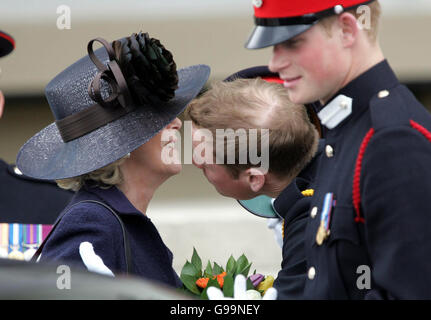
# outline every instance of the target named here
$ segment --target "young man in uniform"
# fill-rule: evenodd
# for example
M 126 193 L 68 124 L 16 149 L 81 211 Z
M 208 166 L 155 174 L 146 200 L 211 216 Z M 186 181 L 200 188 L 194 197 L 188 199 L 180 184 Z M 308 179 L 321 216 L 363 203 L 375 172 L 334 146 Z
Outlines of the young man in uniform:
M 278 299 L 301 299 L 306 276 L 306 271 L 303 234 L 305 230 L 312 191 L 309 187 L 312 183 L 310 177 L 314 176 L 317 160 L 315 155 L 318 148 L 318 131 L 310 121 L 304 106 L 291 103 L 285 90 L 279 83 L 269 83 L 281 80 L 264 66 L 242 70 L 231 76 L 223 82 L 217 83 L 200 97 L 194 100 L 186 111 L 186 117 L 192 120 L 195 155 L 201 156 L 200 140 L 196 137 L 205 130 L 211 133 L 206 141 L 216 140 L 218 130 L 233 130 L 232 135 L 219 143 L 225 151 L 222 158 L 218 154 L 217 146 L 212 148 L 214 156 L 205 154 L 204 161 L 194 158 L 194 163 L 221 195 L 237 199 L 244 208 L 256 215 L 267 218 L 279 218 L 283 226 L 283 236 L 281 240 L 282 254 L 281 268 L 274 283 L 278 293 Z M 254 163 L 250 156 L 252 145 L 251 130 L 269 130 L 266 152 L 262 144 L 258 154 L 268 153 L 269 167 L 264 168 L 261 163 Z M 234 161 L 225 160 L 231 142 L 234 146 Z M 249 153 L 246 161 L 241 162 L 240 149 L 245 146 Z M 210 152 L 212 144 L 208 144 L 209 148 L 203 152 Z M 259 76 L 266 80 L 254 79 Z M 244 135 L 239 134 L 244 129 Z
M 58 215 L 67 204 L 74 193 L 58 188 L 54 181 L 44 181 L 33 179 L 22 174 L 15 165 L 9 164 L 0 159 L 0 258 L 29 259 L 37 246 L 50 229 L 50 225 L 54 223 Z M 0 31 L 0 57 L 6 56 L 14 50 L 15 42 L 11 36 L 4 32 Z M 5 100 L 3 93 L 0 90 L 0 119 L 3 113 Z
M 305 246 L 307 265 L 307 278 L 304 291 L 304 299 L 431 299 L 431 260 L 428 254 L 431 250 L 431 199 L 431 116 L 406 87 L 400 84 L 384 56 L 377 41 L 377 26 L 381 8 L 377 1 L 345 0 L 264 0 L 253 2 L 256 26 L 245 47 L 252 49 L 274 46 L 269 65 L 270 70 L 279 74 L 292 102 L 305 104 L 318 100 L 323 104 L 318 113 L 324 130 L 325 154 L 320 160 L 316 178 L 316 187 L 309 213 L 309 219 L 305 234 Z

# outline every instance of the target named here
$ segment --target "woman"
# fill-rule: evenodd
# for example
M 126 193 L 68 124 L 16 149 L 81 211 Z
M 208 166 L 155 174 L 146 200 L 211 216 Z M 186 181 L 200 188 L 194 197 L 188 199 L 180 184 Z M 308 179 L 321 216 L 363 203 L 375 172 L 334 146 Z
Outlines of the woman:
M 91 271 L 96 271 L 108 274 L 131 273 L 174 286 L 182 284 L 172 267 L 172 254 L 164 244 L 156 228 L 146 216 L 148 204 L 157 188 L 170 177 L 180 172 L 181 164 L 168 164 L 162 159 L 167 150 L 172 156 L 175 152 L 173 139 L 162 143 L 162 137 L 167 131 L 180 129 L 182 123 L 177 117 L 202 88 L 209 76 L 209 67 L 202 65 L 193 66 L 177 71 L 172 55 L 158 41 L 145 34 L 140 33 L 115 41 L 111 44 L 100 38 L 90 41 L 88 45 L 88 56 L 81 59 L 62 72 L 49 83 L 46 89 L 46 95 L 56 121 L 29 140 L 21 149 L 17 158 L 17 165 L 24 174 L 43 179 L 55 179 L 61 187 L 78 191 L 63 213 L 41 249 L 41 260 L 58 260 L 87 267 Z M 93 52 L 93 42 L 101 42 L 103 47 Z

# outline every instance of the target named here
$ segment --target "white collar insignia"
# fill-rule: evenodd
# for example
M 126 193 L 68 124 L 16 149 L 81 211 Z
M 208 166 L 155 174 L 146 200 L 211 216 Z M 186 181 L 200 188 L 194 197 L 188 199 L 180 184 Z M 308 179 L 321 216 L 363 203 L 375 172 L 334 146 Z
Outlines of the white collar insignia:
M 329 130 L 335 128 L 335 127 L 352 113 L 352 103 L 353 99 L 349 97 L 343 95 L 339 95 L 326 105 L 318 114 L 319 119 L 320 119 L 322 124 L 326 126 Z

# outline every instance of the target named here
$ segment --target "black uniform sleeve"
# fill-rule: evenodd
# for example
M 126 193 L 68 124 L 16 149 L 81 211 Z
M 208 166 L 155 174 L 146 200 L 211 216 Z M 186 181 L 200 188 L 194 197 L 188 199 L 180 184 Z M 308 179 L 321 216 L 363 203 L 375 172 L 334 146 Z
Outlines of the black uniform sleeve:
M 365 298 L 426 299 L 431 299 L 431 253 L 431 143 L 421 134 L 411 127 L 403 126 L 395 129 L 385 129 L 376 132 L 365 152 L 361 177 L 361 204 L 365 222 L 366 245 L 369 251 L 371 264 L 372 288 Z
M 283 245 L 283 258 L 281 266 L 282 268 L 279 272 L 273 286 L 278 290 L 278 299 L 283 300 L 291 300 L 302 299 L 306 277 L 305 237 L 305 229 L 307 224 L 311 199 L 308 197 L 304 197 L 296 202 L 290 211 L 298 212 L 293 219 L 285 221 Z

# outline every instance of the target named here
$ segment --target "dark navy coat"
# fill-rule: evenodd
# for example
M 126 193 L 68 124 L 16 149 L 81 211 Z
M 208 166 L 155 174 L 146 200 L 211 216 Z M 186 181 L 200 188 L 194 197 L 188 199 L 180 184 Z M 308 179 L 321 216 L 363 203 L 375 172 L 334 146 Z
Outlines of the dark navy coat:
M 39 180 L 28 177 L 22 174 L 14 165 L 8 164 L 0 159 L 0 223 L 42 224 L 53 224 L 62 210 L 66 207 L 73 195 L 73 192 L 67 191 L 59 188 L 54 181 Z
M 284 189 L 280 195 L 274 200 L 274 208 L 284 219 L 283 223 L 284 225 L 281 269 L 278 274 L 274 282 L 274 287 L 278 290 L 278 300 L 287 300 L 302 299 L 306 278 L 307 269 L 304 240 L 304 235 L 307 224 L 312 197 L 308 196 L 304 196 L 303 191 L 314 188 L 314 180 L 319 159 L 322 155 L 324 146 L 324 140 L 320 140 L 318 151 L 311 161 L 301 172 L 288 187 Z
M 86 268 L 79 253 L 79 247 L 82 242 L 90 242 L 93 246 L 95 252 L 103 261 L 106 266 L 115 274 L 126 273 L 126 261 L 122 230 L 118 220 L 107 208 L 95 203 L 77 203 L 84 200 L 94 200 L 105 203 L 113 209 L 121 219 L 125 227 L 130 245 L 132 261 L 132 274 L 163 283 L 170 286 L 179 287 L 182 283 L 172 267 L 173 255 L 163 242 L 158 231 L 150 219 L 135 208 L 121 191 L 115 187 L 104 189 L 96 187 L 84 186 L 76 195 L 66 209 L 64 215 L 56 228 L 49 237 L 42 251 L 40 261 L 49 260 L 56 260 Z
M 326 131 L 325 138 L 326 143 L 325 154 L 320 159 L 316 178 L 315 193 L 312 199 L 305 240 L 307 267 L 307 279 L 305 284 L 304 299 L 431 299 L 431 115 L 414 97 L 407 88 L 399 83 L 387 61 L 383 61 L 355 79 L 333 97 L 342 94 L 352 99 L 352 113 L 335 127 Z M 330 234 L 320 246 L 316 241 L 316 236 L 320 223 L 324 198 L 327 193 L 333 193 L 335 200 L 329 223 Z M 370 283 L 363 279 L 369 274 Z

